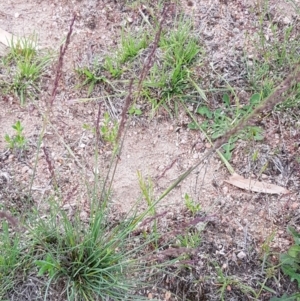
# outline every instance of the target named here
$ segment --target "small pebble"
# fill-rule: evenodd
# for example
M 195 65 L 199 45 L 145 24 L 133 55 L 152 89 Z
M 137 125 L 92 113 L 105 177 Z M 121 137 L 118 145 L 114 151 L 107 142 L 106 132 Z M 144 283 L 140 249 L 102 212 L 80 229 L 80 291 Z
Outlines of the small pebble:
M 163 169 L 165 168 L 164 165 L 160 165 L 158 168 L 159 171 L 165 170 Z
M 240 251 L 237 255 L 238 258 L 241 259 L 245 258 L 246 256 L 246 254 L 242 251 Z
M 239 29 L 235 27 L 232 31 L 234 34 L 237 34 L 241 31 Z
M 21 173 L 24 174 L 28 172 L 29 171 L 29 167 L 28 166 L 24 166 L 21 170 Z
M 286 16 L 285 18 L 284 16 L 283 22 L 285 25 L 289 25 L 291 23 L 290 19 Z

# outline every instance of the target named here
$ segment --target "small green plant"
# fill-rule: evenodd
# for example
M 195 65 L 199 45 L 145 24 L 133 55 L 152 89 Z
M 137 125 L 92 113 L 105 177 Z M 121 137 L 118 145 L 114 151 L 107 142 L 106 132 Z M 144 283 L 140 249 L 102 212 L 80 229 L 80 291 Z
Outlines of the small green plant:
M 17 278 L 17 274 L 22 272 L 21 270 L 21 266 L 23 262 L 23 258 L 26 253 L 21 247 L 20 240 L 18 233 L 12 235 L 7 222 L 3 221 L 1 224 L 0 233 L 0 286 L 0 300 L 6 300 L 6 294 L 10 289 L 14 287 L 15 282 Z
M 56 270 L 60 268 L 61 267 L 57 266 L 57 262 L 51 255 L 53 254 L 47 254 L 45 260 L 36 260 L 35 263 L 37 267 L 39 267 L 38 277 L 39 276 L 43 276 L 47 272 L 51 280 L 55 275 Z
M 178 245 L 181 247 L 192 248 L 196 248 L 200 245 L 201 241 L 201 236 L 199 231 L 196 231 L 190 230 L 188 233 L 179 235 L 177 237 Z
M 123 71 L 120 66 L 120 63 L 112 58 L 107 56 L 105 59 L 103 66 L 103 68 L 109 72 L 111 76 L 111 77 L 116 79 L 120 77 L 122 75 Z
M 233 276 L 229 276 L 224 273 L 222 269 L 217 265 L 215 263 L 215 267 L 217 272 L 218 277 L 217 278 L 217 285 L 220 286 L 220 299 L 223 301 L 227 300 L 226 297 L 226 292 L 231 290 L 231 287 L 234 286 L 238 288 L 242 293 L 248 296 L 250 293 L 255 299 L 253 300 L 258 300 L 259 296 L 255 291 L 255 290 L 248 286 L 244 284 L 237 278 Z
M 184 195 L 185 205 L 187 208 L 192 214 L 194 217 L 200 210 L 201 212 L 201 206 L 198 202 L 197 204 L 187 193 Z
M 100 138 L 104 141 L 109 143 L 114 146 L 116 146 L 116 140 L 118 132 L 118 129 L 119 125 L 117 121 L 112 121 L 110 116 L 108 112 L 105 112 L 103 116 L 104 120 L 103 118 L 102 124 L 100 127 Z M 83 129 L 91 132 L 96 135 L 96 128 L 88 124 L 83 124 Z
M 35 226 L 31 232 L 35 260 L 34 264 L 39 271 L 38 275 L 43 282 L 47 278 L 45 299 L 52 284 L 61 281 L 64 285 L 67 300 L 105 300 L 109 298 L 116 300 L 140 300 L 133 295 L 136 289 L 143 285 L 134 275 L 143 272 L 144 266 L 135 259 L 140 251 L 146 245 L 142 244 L 132 248 L 130 236 L 141 217 L 136 215 L 128 217 L 117 225 L 110 225 L 108 218 L 106 205 L 98 207 L 88 224 L 81 221 L 77 214 L 71 222 L 66 214 L 53 204 L 47 221 L 38 218 Z
M 143 34 L 144 35 L 138 35 L 137 37 L 129 34 L 125 35 L 123 30 L 121 37 L 121 48 L 119 51 L 118 58 L 119 62 L 123 64 L 131 60 L 136 57 L 140 50 L 145 49 L 148 45 L 149 44 L 147 35 Z
M 292 236 L 294 240 L 294 245 L 293 245 L 288 249 L 287 253 L 281 254 L 280 255 L 280 260 L 281 268 L 284 274 L 290 277 L 292 281 L 296 280 L 298 285 L 299 290 L 300 288 L 300 233 L 295 230 L 294 228 L 290 227 L 288 227 L 288 231 Z M 289 296 L 285 294 L 282 296 L 278 298 L 277 297 L 273 297 L 270 301 L 299 301 L 300 299 L 300 293 L 294 293 L 296 294 L 289 295 Z
M 93 68 L 89 69 L 88 67 L 80 68 L 79 68 L 76 70 L 79 75 L 83 78 L 83 82 L 80 86 L 82 87 L 88 85 L 88 92 L 87 96 L 89 97 L 93 91 L 96 84 L 98 84 L 102 82 L 106 82 L 106 78 L 105 77 L 100 75 L 101 71 L 101 69 L 100 67 L 98 68 L 94 66 Z
M 10 137 L 7 133 L 4 138 L 7 143 L 9 148 L 19 153 L 20 153 L 25 150 L 27 142 L 24 135 L 23 134 L 23 129 L 24 129 L 19 120 L 11 127 L 16 131 L 15 135 L 11 136 Z
M 298 283 L 298 287 L 300 288 L 300 233 L 297 232 L 294 228 L 290 227 L 288 227 L 288 231 L 293 237 L 294 241 L 294 245 L 290 247 L 286 254 L 281 254 L 280 257 L 280 261 L 282 264 L 281 268 L 284 274 L 289 276 L 293 282 L 295 279 Z
M 240 107 L 238 101 L 236 106 L 230 105 L 230 98 L 228 94 L 223 94 L 223 106 L 214 110 L 211 110 L 208 105 L 203 105 L 199 106 L 196 113 L 202 116 L 204 120 L 200 125 L 201 129 L 207 133 L 214 141 L 220 137 L 233 126 L 239 122 L 243 118 L 251 113 L 256 106 L 260 103 L 261 99 L 260 94 L 254 93 L 250 99 L 249 104 Z M 256 126 L 249 126 L 236 135 L 230 138 L 227 143 L 222 146 L 223 151 L 223 155 L 228 162 L 231 158 L 232 152 L 237 144 L 235 144 L 238 139 L 259 141 L 263 139 L 262 129 Z M 194 122 L 192 122 L 187 126 L 191 129 L 197 129 L 198 125 Z
M 25 38 L 17 40 L 18 41 L 12 40 L 11 43 L 10 52 L 7 57 L 6 62 L 11 66 L 10 71 L 12 78 L 12 82 L 11 87 L 12 89 L 20 99 L 21 106 L 22 104 L 23 106 L 28 96 L 33 100 L 40 91 L 38 84 L 41 76 L 50 62 L 51 57 L 48 55 L 39 58 L 36 48 L 37 43 L 36 38 Z
M 139 109 L 136 105 L 132 105 L 128 112 L 130 115 L 134 115 L 138 116 L 143 114 L 142 113 L 141 109 Z
M 119 125 L 117 121 L 112 121 L 108 112 L 105 112 L 104 115 L 103 125 L 100 128 L 101 136 L 103 140 L 110 143 L 114 146 L 116 145 L 116 141 L 118 133 L 118 129 Z
M 260 25 L 259 34 L 249 37 L 252 43 L 257 45 L 257 51 L 252 60 L 246 61 L 246 65 L 249 83 L 251 86 L 254 92 L 262 93 L 264 98 L 271 94 L 278 82 L 288 74 L 299 61 L 300 56 L 298 50 L 299 42 L 299 33 L 295 25 L 284 26 L 284 28 L 280 28 L 277 23 L 271 23 L 268 28 L 271 30 L 271 34 L 265 32 L 265 17 L 268 13 L 269 7 L 266 0 L 259 14 L 259 27 Z
M 148 207 L 148 211 L 150 215 L 155 216 L 156 214 L 156 209 L 154 205 L 154 198 L 153 191 L 154 189 L 152 180 L 149 177 L 146 181 L 143 177 L 142 175 L 138 170 L 138 177 L 139 185 L 143 199 L 146 201 Z M 154 248 L 158 247 L 159 232 L 158 231 L 157 220 L 155 219 L 154 218 L 152 230 L 150 236 L 154 238 Z M 144 235 L 146 237 L 148 236 L 145 232 Z

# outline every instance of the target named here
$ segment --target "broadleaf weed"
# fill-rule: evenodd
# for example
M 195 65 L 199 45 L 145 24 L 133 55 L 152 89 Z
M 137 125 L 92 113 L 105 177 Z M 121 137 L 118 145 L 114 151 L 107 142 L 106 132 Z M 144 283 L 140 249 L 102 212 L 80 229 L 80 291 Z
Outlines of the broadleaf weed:
M 281 268 L 284 273 L 290 277 L 292 281 L 296 280 L 298 282 L 298 286 L 300 289 L 300 235 L 294 228 L 290 227 L 289 226 L 288 231 L 293 237 L 294 239 L 294 245 L 291 246 L 286 253 L 280 255 L 280 261 L 282 264 Z
M 214 110 L 211 109 L 208 105 L 204 104 L 198 107 L 196 113 L 204 118 L 200 124 L 201 129 L 207 133 L 213 141 L 220 137 L 234 125 L 238 123 L 242 119 L 253 111 L 253 110 L 261 101 L 261 95 L 257 93 L 253 94 L 249 100 L 249 104 L 242 106 L 230 106 L 230 97 L 226 92 L 222 97 L 223 102 L 223 106 Z M 232 153 L 235 148 L 236 144 L 235 144 L 238 139 L 259 141 L 264 139 L 263 131 L 260 127 L 256 126 L 247 126 L 241 131 L 236 135 L 230 138 L 227 143 L 222 146 L 223 152 L 224 157 L 229 161 L 231 159 Z M 188 126 L 189 128 L 195 130 L 199 127 L 192 121 Z
M 9 148 L 20 154 L 21 153 L 26 149 L 27 140 L 23 134 L 23 129 L 24 129 L 20 121 L 18 120 L 12 127 L 15 131 L 15 135 L 11 136 L 10 137 L 7 133 L 4 138 L 7 143 Z

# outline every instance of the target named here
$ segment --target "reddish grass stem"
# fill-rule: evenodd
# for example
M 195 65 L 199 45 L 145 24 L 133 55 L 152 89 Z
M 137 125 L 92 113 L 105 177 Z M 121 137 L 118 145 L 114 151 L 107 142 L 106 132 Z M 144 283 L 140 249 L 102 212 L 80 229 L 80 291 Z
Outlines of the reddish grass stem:
M 54 106 L 53 105 L 53 103 L 57 94 L 57 92 L 59 81 L 62 75 L 63 60 L 67 49 L 69 44 L 70 44 L 70 40 L 73 29 L 73 27 L 76 17 L 75 13 L 72 18 L 68 33 L 67 35 L 65 44 L 60 47 L 60 52 L 58 62 L 56 68 L 56 72 L 53 87 L 50 100 L 50 107 Z

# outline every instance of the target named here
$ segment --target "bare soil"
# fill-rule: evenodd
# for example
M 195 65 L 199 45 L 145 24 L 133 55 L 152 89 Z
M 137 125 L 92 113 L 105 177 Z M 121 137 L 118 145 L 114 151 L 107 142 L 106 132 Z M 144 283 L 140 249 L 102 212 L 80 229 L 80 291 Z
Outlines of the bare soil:
M 86 96 L 86 92 L 75 88 L 77 79 L 74 68 L 84 62 L 91 61 L 96 50 L 109 51 L 117 45 L 122 26 L 129 20 L 133 20 L 132 28 L 140 22 L 139 4 L 111 1 L 35 1 L 12 0 L 0 2 L 0 27 L 18 36 L 28 36 L 34 33 L 38 36 L 40 49 L 57 51 L 64 40 L 73 15 L 77 15 L 70 46 L 67 51 L 59 91 L 54 103 L 50 120 L 52 126 L 47 127 L 42 146 L 37 162 L 37 169 L 33 183 L 33 204 L 26 201 L 26 189 L 31 181 L 36 160 L 37 144 L 43 125 L 43 116 L 53 83 L 55 68 L 49 70 L 43 81 L 43 90 L 38 101 L 20 107 L 17 97 L 2 95 L 0 111 L 0 204 L 13 212 L 22 213 L 32 205 L 42 209 L 47 207 L 42 200 L 53 191 L 53 176 L 49 171 L 49 157 L 54 167 L 56 180 L 63 195 L 61 205 L 70 210 L 79 207 L 82 211 L 82 219 L 87 218 L 89 211 L 86 192 L 81 182 L 87 177 L 92 182 L 95 170 L 106 175 L 112 149 L 104 142 L 99 150 L 100 156 L 97 167 L 94 158 L 94 135 L 83 128 L 83 124 L 93 125 L 98 117 L 98 102 L 79 100 Z M 169 215 L 163 215 L 161 223 L 166 233 L 180 227 L 180 222 L 186 222 L 193 219 L 186 210 L 183 197 L 186 193 L 198 203 L 208 218 L 208 223 L 203 233 L 203 243 L 194 256 L 197 267 L 192 274 L 197 278 L 202 273 L 216 276 L 216 272 L 211 262 L 216 262 L 226 274 L 235 276 L 254 286 L 257 279 L 262 280 L 261 267 L 262 245 L 274 233 L 274 238 L 270 244 L 274 251 L 285 252 L 292 242 L 286 231 L 287 225 L 292 225 L 299 229 L 300 215 L 299 191 L 300 187 L 299 142 L 299 124 L 295 124 L 289 113 L 273 113 L 263 124 L 265 135 L 264 141 L 256 146 L 242 141 L 234 151 L 232 163 L 236 171 L 242 175 L 256 179 L 267 159 L 270 164 L 262 176 L 264 181 L 286 187 L 290 191 L 289 195 L 281 196 L 243 191 L 223 182 L 229 174 L 217 156 L 211 157 L 165 198 L 159 205 L 158 212 L 168 211 Z M 116 216 L 128 212 L 141 196 L 137 172 L 152 179 L 154 186 L 154 194 L 159 195 L 179 176 L 208 152 L 210 147 L 201 134 L 188 129 L 189 118 L 182 112 L 175 120 L 159 113 L 153 120 L 144 117 L 131 119 L 115 175 L 113 186 L 112 202 Z M 247 99 L 247 92 L 243 91 L 245 83 L 242 59 L 244 52 L 255 54 L 256 48 L 248 37 L 257 31 L 257 11 L 261 1 L 181 1 L 185 12 L 192 19 L 207 50 L 207 59 L 223 77 Z M 168 289 L 179 294 L 183 300 L 218 300 L 217 288 L 204 281 L 196 287 L 187 277 L 189 271 L 182 271 L 181 283 L 172 285 L 172 281 L 162 284 Z M 24 133 L 29 142 L 29 147 L 21 157 L 8 150 L 4 138 L 4 133 L 13 134 L 12 125 L 19 119 L 25 128 Z M 291 4 L 283 1 L 270 1 L 269 10 L 274 20 L 283 26 L 291 25 L 300 26 Z M 226 300 L 249 300 L 239 288 L 228 286 L 226 290 Z M 280 294 L 296 289 L 284 277 L 282 287 L 276 287 L 276 283 L 271 281 L 267 284 Z M 204 85 L 210 82 L 217 85 L 221 82 L 218 76 L 202 71 Z M 257 148 L 264 154 L 259 162 L 253 163 L 250 156 Z M 115 114 L 119 119 L 122 106 L 122 98 L 119 104 L 115 104 Z M 259 300 L 269 300 L 272 294 L 264 293 Z M 163 300 L 169 300 L 156 293 L 152 292 L 153 297 L 157 296 Z M 281 153 L 274 155 L 274 148 L 280 149 Z M 74 156 L 66 149 L 65 144 L 70 147 Z M 152 5 L 145 5 L 146 9 L 152 11 Z M 107 111 L 104 102 L 100 111 Z

